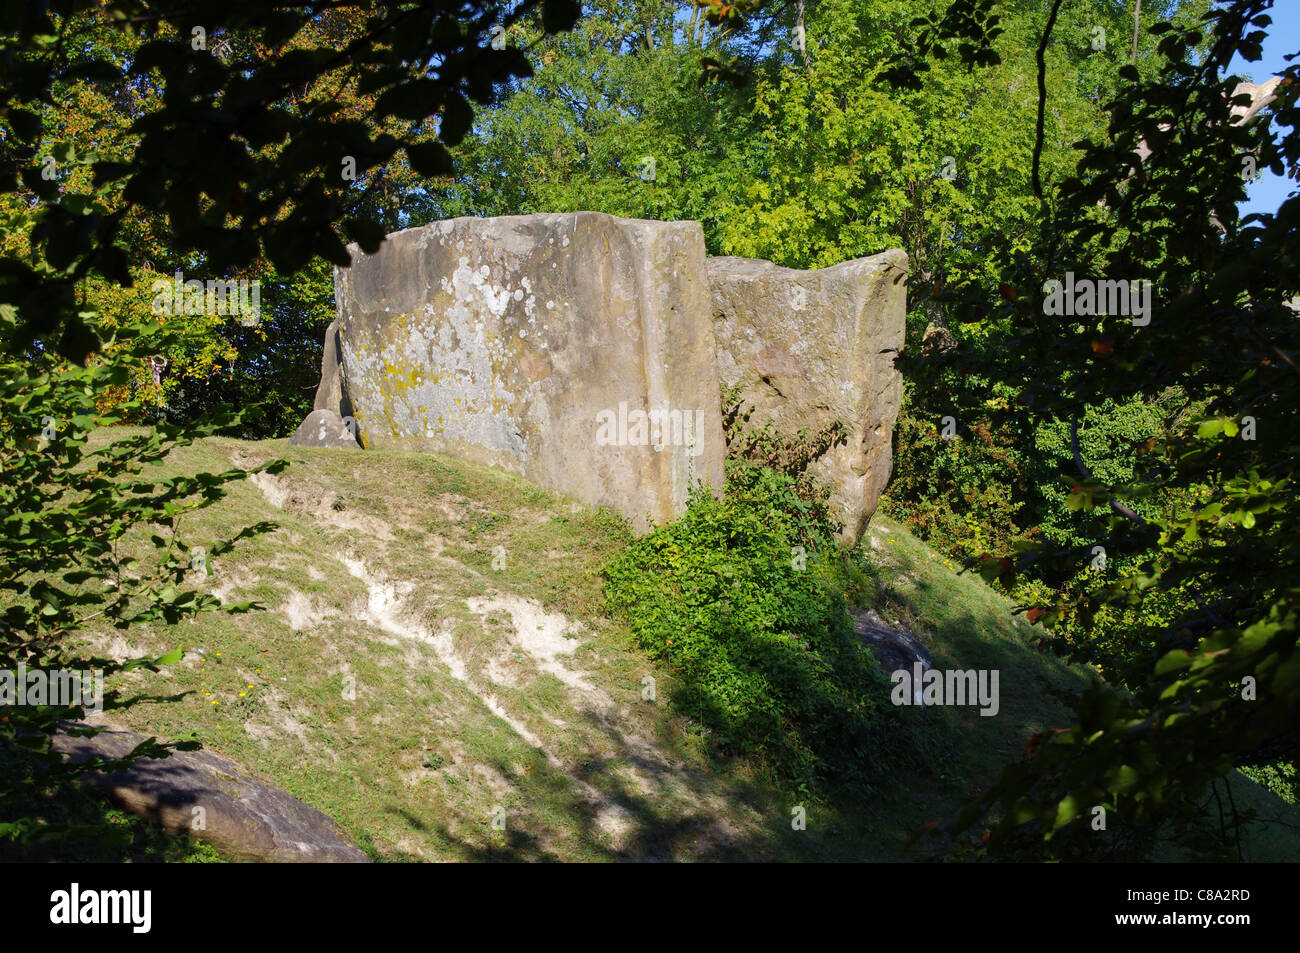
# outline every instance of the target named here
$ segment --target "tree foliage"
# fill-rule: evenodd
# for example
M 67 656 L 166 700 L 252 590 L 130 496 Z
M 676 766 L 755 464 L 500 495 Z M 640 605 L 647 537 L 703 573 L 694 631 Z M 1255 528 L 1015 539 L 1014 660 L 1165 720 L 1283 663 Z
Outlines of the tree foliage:
M 1100 520 L 1126 570 L 1079 580 L 1083 553 L 1036 545 L 993 556 L 1003 582 L 1032 567 L 1055 584 L 1055 597 L 1030 608 L 1030 620 L 1048 627 L 1074 617 L 1084 630 L 1107 609 L 1138 610 L 1156 600 L 1196 607 L 1134 631 L 1124 642 L 1119 673 L 1071 699 L 1078 723 L 1030 739 L 1024 758 L 953 821 L 959 830 L 989 818 L 990 850 L 1086 857 L 1097 838 L 1089 824 L 1096 806 L 1108 809 L 1111 823 L 1139 843 L 1170 825 L 1209 852 L 1230 849 L 1227 828 L 1204 830 L 1203 801 L 1231 767 L 1296 758 L 1300 671 L 1297 643 L 1295 432 L 1298 369 L 1294 227 L 1300 204 L 1292 194 L 1275 213 L 1241 216 L 1243 156 L 1257 156 L 1260 166 L 1295 175 L 1300 148 L 1296 133 L 1296 67 L 1288 68 L 1269 122 L 1233 124 L 1234 56 L 1254 61 L 1269 21 L 1269 0 L 1239 0 L 1208 11 L 1200 22 L 1156 23 L 1158 72 L 1121 71 L 1125 84 L 1107 105 L 1109 121 L 1102 141 L 1082 143 L 1078 170 L 1057 182 L 1044 175 L 1042 204 L 1032 250 L 1000 244 L 998 286 L 968 286 L 952 305 L 963 318 L 979 323 L 1006 322 L 999 352 L 953 351 L 929 358 L 934 365 L 978 369 L 1011 390 L 1022 413 L 1070 435 L 1068 506 Z M 1086 458 L 1078 432 L 1089 406 L 1159 401 L 1173 387 L 1181 397 L 1156 434 L 1117 453 L 1123 464 L 1105 471 Z M 1089 278 L 1150 281 L 1156 303 L 1148 325 L 1123 314 L 1052 315 L 1044 283 L 1069 271 Z M 1048 647 L 1087 658 L 1088 644 L 1049 636 Z
M 171 265 L 227 278 L 269 265 L 286 285 L 315 259 L 347 265 L 346 239 L 376 249 L 386 230 L 378 203 L 349 203 L 354 175 L 377 177 L 400 154 L 422 176 L 450 171 L 448 147 L 463 138 L 473 118 L 471 102 L 492 102 L 502 81 L 531 71 L 522 50 L 490 48 L 489 27 L 528 19 L 547 32 L 570 27 L 579 13 L 574 0 L 397 3 L 58 0 L 0 7 L 0 212 L 7 226 L 0 250 L 0 454 L 4 467 L 4 533 L 0 545 L 0 668 L 99 668 L 106 673 L 173 662 L 181 652 L 123 663 L 77 657 L 67 637 L 92 622 L 126 628 L 145 622 L 168 624 L 223 606 L 186 580 L 195 563 L 181 524 L 186 512 L 213 503 L 243 470 L 150 480 L 141 468 L 198 437 L 234 426 L 248 410 L 208 405 L 200 423 L 159 424 L 138 436 L 113 437 L 87 454 L 91 432 L 142 415 L 154 396 L 141 386 L 141 369 L 156 355 L 184 353 L 192 370 L 195 348 L 211 347 L 207 368 L 229 359 L 208 322 L 168 322 L 145 310 L 141 278 Z M 62 720 L 84 715 L 84 705 L 35 705 L 11 709 L 0 723 L 0 838 L 24 843 L 77 833 L 47 802 L 92 765 L 66 766 L 50 751 L 50 739 Z M 153 560 L 136 562 L 123 555 L 122 540 L 132 532 L 152 534 Z M 204 546 L 208 554 L 220 553 L 260 525 Z M 133 754 L 165 755 L 167 748 L 150 741 Z

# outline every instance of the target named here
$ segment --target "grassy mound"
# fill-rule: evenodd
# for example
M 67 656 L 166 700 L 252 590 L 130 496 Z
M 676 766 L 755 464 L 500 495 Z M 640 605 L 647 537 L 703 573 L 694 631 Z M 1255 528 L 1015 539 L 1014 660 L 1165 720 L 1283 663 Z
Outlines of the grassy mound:
M 810 546 L 801 571 L 761 513 L 730 513 L 716 500 L 636 546 L 622 522 L 498 472 L 439 455 L 372 451 L 359 453 L 210 438 L 175 452 L 162 467 L 171 474 L 289 459 L 287 471 L 235 484 L 224 501 L 186 517 L 184 543 L 194 547 L 265 519 L 278 525 L 192 572 L 187 582 L 228 602 L 255 601 L 262 609 L 241 615 L 205 614 L 188 623 L 88 632 L 82 650 L 121 658 L 185 648 L 177 665 L 122 674 L 122 689 L 157 698 L 112 713 L 118 723 L 168 740 L 190 736 L 326 813 L 376 860 L 615 859 L 890 860 L 919 825 L 946 815 L 1020 753 L 1029 735 L 1065 723 L 1051 688 L 1091 677 L 1035 650 L 1037 634 L 1011 615 L 1010 603 L 881 516 L 874 519 L 858 560 L 824 562 Z M 869 606 L 925 643 L 940 667 L 1000 669 L 1002 698 L 998 717 L 981 717 L 973 707 L 886 709 L 889 686 L 865 662 L 832 591 L 848 596 L 848 610 Z M 1246 833 L 1249 859 L 1295 859 L 1294 830 L 1260 821 Z M 1234 796 L 1265 818 L 1298 825 L 1294 810 L 1261 787 L 1234 776 Z M 638 594 L 636 620 L 607 610 L 605 567 L 613 565 L 616 590 Z M 732 674 L 704 680 L 690 658 L 723 660 Z M 856 797 L 840 796 L 855 764 L 863 772 Z M 753 718 L 735 705 L 730 686 L 758 705 Z M 653 597 L 650 576 L 682 590 Z M 681 645 L 670 631 L 682 624 L 695 627 Z M 804 810 L 806 830 L 791 826 L 796 807 Z M 148 541 L 126 537 L 124 555 Z M 925 840 L 920 857 L 947 846 Z M 714 541 L 681 552 L 684 539 Z

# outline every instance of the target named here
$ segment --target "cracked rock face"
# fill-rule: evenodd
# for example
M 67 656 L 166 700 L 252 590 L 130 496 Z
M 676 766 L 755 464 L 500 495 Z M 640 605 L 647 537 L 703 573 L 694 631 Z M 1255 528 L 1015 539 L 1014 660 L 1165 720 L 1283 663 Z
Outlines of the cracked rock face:
M 770 418 L 779 434 L 792 436 L 804 428 L 811 436 L 836 419 L 848 429 L 848 441 L 830 449 L 813 464 L 813 472 L 832 487 L 831 511 L 843 524 L 842 538 L 847 545 L 857 544 L 890 476 L 892 465 L 892 435 L 901 400 L 902 378 L 893 361 L 904 346 L 907 260 L 905 253 L 896 250 L 814 271 L 787 269 L 762 260 L 722 257 L 708 259 L 719 377 L 724 386 L 739 385 L 742 404 L 755 410 L 750 423 L 759 427 Z
M 353 266 L 335 271 L 339 365 L 364 448 L 431 449 L 512 471 L 543 487 L 623 513 L 639 531 L 682 513 L 693 480 L 721 486 L 724 453 L 702 234 L 699 223 L 626 220 L 596 212 L 448 220 L 390 235 L 375 255 L 354 254 Z M 327 404 L 334 399 L 333 384 L 321 381 Z
M 345 418 L 354 416 L 344 385 L 341 365 L 342 357 L 341 340 L 338 329 L 339 323 L 337 317 L 328 327 L 325 333 L 322 354 L 321 375 L 313 406 L 315 410 L 330 410 Z

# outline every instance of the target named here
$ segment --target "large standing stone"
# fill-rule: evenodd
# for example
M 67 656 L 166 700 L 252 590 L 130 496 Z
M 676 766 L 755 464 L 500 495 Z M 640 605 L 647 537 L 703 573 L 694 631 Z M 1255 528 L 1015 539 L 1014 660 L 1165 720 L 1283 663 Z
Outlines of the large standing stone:
M 901 398 L 901 376 L 893 360 L 905 344 L 907 254 L 896 250 L 814 271 L 783 268 L 766 261 L 721 257 L 707 260 L 712 295 L 719 378 L 724 386 L 741 385 L 740 400 L 756 409 L 752 421 L 759 425 L 770 418 L 779 433 L 789 436 L 804 428 L 811 435 L 836 419 L 849 429 L 848 442 L 832 448 L 813 464 L 813 472 L 832 485 L 831 510 L 844 524 L 842 538 L 851 546 L 859 540 L 892 471 L 891 440 Z
M 724 454 L 714 343 L 702 232 L 698 223 L 625 220 L 596 212 L 447 220 L 391 235 L 374 255 L 362 255 L 353 247 L 353 266 L 335 271 L 339 347 L 345 387 L 364 447 L 437 450 L 518 473 L 537 484 L 622 513 L 639 529 L 681 514 L 694 479 L 721 486 Z

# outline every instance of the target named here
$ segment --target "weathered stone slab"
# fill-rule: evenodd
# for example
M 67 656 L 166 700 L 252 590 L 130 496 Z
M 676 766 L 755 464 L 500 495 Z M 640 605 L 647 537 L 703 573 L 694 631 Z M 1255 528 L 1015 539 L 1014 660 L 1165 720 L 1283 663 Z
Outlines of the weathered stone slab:
M 334 410 L 318 409 L 308 415 L 289 439 L 290 445 L 352 449 L 360 449 L 358 442 L 348 429 L 342 417 Z
M 448 220 L 391 235 L 373 256 L 353 248 L 353 265 L 335 272 L 339 346 L 343 376 L 363 447 L 441 451 L 518 473 L 538 485 L 623 513 L 639 530 L 682 513 L 693 480 L 721 486 L 724 454 L 715 351 L 702 233 L 699 223 L 626 220 L 595 212 Z
M 892 362 L 904 346 L 907 260 L 905 252 L 895 250 L 810 272 L 783 268 L 766 261 L 723 257 L 708 259 L 719 377 L 724 386 L 741 385 L 740 400 L 756 409 L 752 421 L 759 425 L 770 418 L 779 434 L 792 435 L 805 428 L 811 435 L 837 419 L 850 430 L 848 442 L 832 448 L 813 464 L 813 472 L 832 486 L 831 511 L 844 525 L 842 539 L 851 546 L 859 540 L 892 471 L 891 441 L 902 395 L 902 376 Z
M 250 778 L 244 769 L 222 757 L 202 750 L 191 752 L 175 752 L 166 759 L 139 758 L 127 771 L 89 773 L 82 782 L 122 807 L 173 832 L 187 832 L 216 846 L 226 858 L 249 861 L 298 862 L 370 862 L 364 853 L 346 841 L 333 819 L 291 796 L 286 790 Z M 99 758 L 112 761 L 129 755 L 147 736 L 119 729 L 107 729 L 92 737 L 75 737 L 59 732 L 52 741 L 52 748 L 68 760 L 79 763 Z
M 331 410 L 343 417 L 353 416 L 352 409 L 348 398 L 341 365 L 341 345 L 338 328 L 339 323 L 337 317 L 328 327 L 325 333 L 322 354 L 321 375 L 313 405 L 315 410 Z

